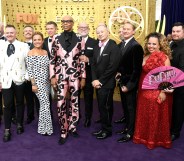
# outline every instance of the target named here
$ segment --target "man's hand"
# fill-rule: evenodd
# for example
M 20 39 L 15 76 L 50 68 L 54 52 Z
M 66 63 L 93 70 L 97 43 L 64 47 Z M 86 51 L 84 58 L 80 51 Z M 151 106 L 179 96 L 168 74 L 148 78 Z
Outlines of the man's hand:
M 86 81 L 83 77 L 80 82 L 80 88 L 83 89 L 85 87 Z
M 99 89 L 97 88 L 101 88 L 101 82 L 100 84 L 99 80 L 94 80 L 92 83 L 93 87 Z
M 122 92 L 126 93 L 127 91 L 128 93 L 128 88 L 126 86 L 122 86 L 121 88 Z
M 89 58 L 84 55 L 82 55 L 79 57 L 80 61 L 87 63 L 89 62 Z
M 57 86 L 57 82 L 56 78 L 52 78 L 51 81 L 51 85 L 55 90 Z

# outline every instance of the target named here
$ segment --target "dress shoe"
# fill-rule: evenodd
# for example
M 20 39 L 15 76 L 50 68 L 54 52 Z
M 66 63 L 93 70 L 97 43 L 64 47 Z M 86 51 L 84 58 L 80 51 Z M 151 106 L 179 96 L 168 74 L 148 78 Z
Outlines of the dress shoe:
M 119 143 L 127 142 L 131 140 L 132 138 L 132 136 L 128 134 L 127 134 L 118 140 L 116 141 Z
M 26 123 L 29 124 L 36 118 L 33 117 L 28 117 Z
M 99 130 L 94 132 L 91 134 L 94 136 L 96 136 L 102 132 L 102 130 Z
M 97 119 L 99 120 L 95 120 L 95 123 L 101 123 L 101 119 Z
M 85 127 L 90 127 L 91 125 L 91 120 L 89 119 L 85 119 L 84 126 Z
M 11 133 L 9 129 L 5 129 L 3 138 L 3 142 L 7 142 L 11 140 Z
M 80 137 L 78 136 L 80 135 L 76 132 L 78 131 L 71 132 L 73 131 L 68 132 L 70 133 L 70 135 L 76 138 Z
M 126 127 L 124 130 L 118 131 L 117 130 L 116 134 L 127 134 L 128 129 Z
M 105 139 L 112 136 L 112 133 L 108 132 L 105 132 L 103 131 L 97 135 L 96 136 L 97 139 Z
M 17 134 L 19 135 L 23 133 L 24 133 L 24 127 L 22 125 L 18 124 L 17 127 Z
M 172 142 L 173 141 L 179 138 L 180 136 L 181 135 L 172 134 L 171 137 Z
M 116 120 L 115 119 L 114 123 L 120 124 L 125 122 L 125 117 L 120 118 L 122 119 Z
M 17 124 L 17 120 L 16 117 L 12 117 L 12 123 L 16 125 Z
M 64 137 L 60 137 L 60 138 L 58 142 L 59 145 L 63 145 L 66 141 L 68 136 L 67 135 L 64 139 Z

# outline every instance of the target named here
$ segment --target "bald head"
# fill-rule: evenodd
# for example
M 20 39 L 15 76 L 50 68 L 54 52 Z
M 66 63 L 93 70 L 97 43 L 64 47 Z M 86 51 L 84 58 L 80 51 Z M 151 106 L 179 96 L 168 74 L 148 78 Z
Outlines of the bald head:
M 108 26 L 103 25 L 99 25 L 96 30 L 97 38 L 102 42 L 104 42 L 108 40 L 109 38 L 109 31 L 107 27 Z
M 64 15 L 61 21 L 62 23 L 62 27 L 64 31 L 68 31 L 69 32 L 73 30 L 74 21 L 72 17 L 68 15 L 65 16 Z

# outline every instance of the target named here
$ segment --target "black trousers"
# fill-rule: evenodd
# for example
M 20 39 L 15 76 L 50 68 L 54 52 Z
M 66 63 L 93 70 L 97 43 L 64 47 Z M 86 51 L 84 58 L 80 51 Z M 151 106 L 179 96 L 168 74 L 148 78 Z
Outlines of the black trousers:
M 27 118 L 34 118 L 34 95 L 33 97 L 34 93 L 32 92 L 32 88 L 31 81 L 27 81 L 25 84 L 25 96 L 27 107 Z
M 180 135 L 180 131 L 181 131 L 184 120 L 184 87 L 183 89 L 179 88 L 177 90 L 176 88 L 174 92 L 173 93 L 173 99 L 172 114 L 172 119 L 171 134 L 178 135 Z
M 2 107 L 3 109 L 2 100 L 2 92 L 0 92 L 0 116 L 4 115 L 3 114 L 3 112 Z
M 97 99 L 98 103 L 98 107 L 99 109 L 101 122 L 102 126 L 102 130 L 106 132 L 112 133 L 112 123 L 113 107 L 113 95 L 114 89 L 103 88 L 103 87 L 101 88 L 96 90 Z
M 136 108 L 136 102 L 137 90 L 133 90 L 129 91 L 125 93 L 124 94 L 121 90 L 120 92 L 122 104 L 124 110 L 125 116 L 124 114 L 126 121 L 126 127 L 128 130 L 128 132 L 127 132 L 129 135 L 133 135 L 134 131 L 135 120 Z
M 16 107 L 16 111 L 17 123 L 23 125 L 24 107 L 24 93 L 25 83 L 24 83 L 20 85 L 16 85 L 13 81 L 12 84 L 10 88 L 8 89 L 2 89 L 3 98 L 4 102 L 4 117 L 5 129 L 10 129 L 11 127 L 12 110 L 14 102 L 14 98 L 15 96 L 16 104 L 15 102 Z

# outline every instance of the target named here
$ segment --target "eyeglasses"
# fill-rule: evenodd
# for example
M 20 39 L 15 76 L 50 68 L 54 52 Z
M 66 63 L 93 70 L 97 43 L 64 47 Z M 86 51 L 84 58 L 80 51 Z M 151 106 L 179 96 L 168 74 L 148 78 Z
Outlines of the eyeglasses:
M 88 30 L 87 29 L 89 28 L 87 27 L 78 27 L 78 29 Z
M 62 23 L 72 23 L 74 21 L 72 20 L 61 20 Z

